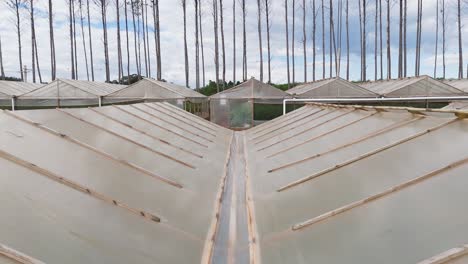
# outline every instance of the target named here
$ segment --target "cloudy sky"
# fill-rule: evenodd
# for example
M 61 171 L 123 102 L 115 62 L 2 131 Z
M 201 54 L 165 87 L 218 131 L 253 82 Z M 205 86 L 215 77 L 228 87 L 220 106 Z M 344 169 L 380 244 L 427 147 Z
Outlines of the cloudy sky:
M 160 0 L 163 79 L 180 84 L 185 84 L 184 69 L 183 22 L 182 10 L 179 0 Z M 272 0 L 272 30 L 271 35 L 272 57 L 272 82 L 283 83 L 287 82 L 284 11 L 284 0 Z M 70 78 L 70 57 L 67 0 L 53 0 L 57 62 L 57 75 L 61 78 Z M 18 50 L 16 33 L 14 25 L 14 13 L 6 5 L 7 0 L 0 0 L 0 34 L 3 46 L 3 57 L 5 72 L 7 76 L 19 76 Z M 433 75 L 434 62 L 436 11 L 436 0 L 424 0 L 421 73 Z M 39 59 L 44 81 L 50 81 L 50 57 L 47 0 L 35 0 L 36 9 L 36 34 L 38 39 Z M 256 0 L 247 0 L 247 15 L 248 75 L 259 77 L 259 55 L 257 25 L 257 11 Z M 447 77 L 457 77 L 458 53 L 458 45 L 456 23 L 456 1 L 447 0 Z M 360 77 L 360 57 L 358 6 L 358 0 L 350 0 L 350 51 L 351 79 L 356 80 Z M 203 28 L 205 49 L 206 79 L 214 79 L 214 45 L 211 0 L 203 0 Z M 96 80 L 104 81 L 105 77 L 102 32 L 99 11 L 95 5 L 91 4 L 91 23 L 93 31 L 93 45 L 95 60 Z M 232 25 L 233 16 L 232 3 L 240 0 L 224 0 L 224 19 L 225 23 L 227 80 L 232 79 L 233 59 L 233 51 L 234 47 Z M 296 81 L 303 81 L 302 18 L 302 0 L 296 0 L 296 38 L 295 43 Z M 408 5 L 408 75 L 414 74 L 414 58 L 417 4 L 417 0 L 409 0 Z M 367 73 L 369 79 L 374 77 L 374 32 L 375 0 L 368 0 L 368 37 L 367 52 L 368 56 Z M 115 6 L 113 0 L 108 10 L 111 70 L 111 79 L 117 79 L 117 55 Z M 194 12 L 193 1 L 188 1 L 188 33 L 190 72 L 190 83 L 193 88 L 195 79 L 194 50 Z M 393 76 L 397 76 L 398 36 L 398 5 L 394 3 L 391 10 L 391 22 L 392 30 L 391 41 L 393 68 Z M 24 65 L 31 66 L 31 48 L 29 15 L 26 9 L 21 11 Z M 308 67 L 309 81 L 312 74 L 312 0 L 306 0 L 306 19 Z M 242 52 L 241 11 L 238 7 L 235 14 L 237 18 L 237 76 L 242 73 Z M 86 79 L 85 61 L 80 33 L 78 39 L 80 45 L 78 49 L 79 61 L 79 79 Z M 317 26 L 317 76 L 322 76 L 321 65 L 321 24 Z M 345 76 L 346 62 L 346 36 L 343 30 L 342 76 Z M 465 66 L 468 62 L 468 30 L 463 26 L 465 61 Z M 155 67 L 154 40 L 151 27 L 150 47 L 153 76 Z M 439 53 L 440 66 L 438 72 L 442 73 L 441 43 Z M 133 38 L 130 34 L 130 54 L 133 54 Z M 328 4 L 329 0 L 325 0 L 326 22 L 328 18 Z M 124 28 L 124 20 L 121 19 L 123 41 L 125 41 Z M 265 46 L 264 55 L 266 63 L 266 32 L 263 38 Z M 131 55 L 131 67 L 135 73 L 134 59 Z M 289 11 L 292 12 L 292 0 L 289 0 Z M 321 0 L 316 0 L 316 7 L 320 8 Z M 322 20 L 319 12 L 318 21 Z M 386 41 L 384 33 L 384 50 Z M 124 57 L 124 68 L 127 63 Z M 292 28 L 291 15 L 289 21 Z M 89 40 L 85 37 L 87 45 Z M 386 62 L 384 54 L 384 66 Z

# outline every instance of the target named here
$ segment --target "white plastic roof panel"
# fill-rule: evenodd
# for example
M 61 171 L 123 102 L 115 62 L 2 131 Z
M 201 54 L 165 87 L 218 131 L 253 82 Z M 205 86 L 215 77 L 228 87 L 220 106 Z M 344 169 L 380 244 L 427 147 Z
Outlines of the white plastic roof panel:
M 294 87 L 286 92 L 293 95 L 297 98 L 343 98 L 350 97 L 355 98 L 378 97 L 378 95 L 364 88 L 340 78 L 333 78 L 304 84 Z
M 464 188 L 468 182 L 468 156 L 466 151 L 468 124 L 465 114 L 436 111 L 426 112 L 422 110 L 378 107 L 354 107 L 311 104 L 301 109 L 247 131 L 246 138 L 248 169 L 259 247 L 258 252 L 262 263 L 417 263 L 457 245 L 465 244 L 468 227 L 468 214 L 462 209 L 467 201 Z
M 462 79 L 458 80 L 444 80 L 443 82 L 447 84 L 465 92 L 468 92 L 468 80 L 466 79 Z
M 215 216 L 217 201 L 225 170 L 227 154 L 232 136 L 232 132 L 203 120 L 168 104 L 157 103 L 126 106 L 114 106 L 83 109 L 21 111 L 13 112 L 1 111 L 0 116 L 0 167 L 8 172 L 0 175 L 0 209 L 5 217 L 0 218 L 0 245 L 6 245 L 19 252 L 45 263 L 82 263 L 86 262 L 113 263 L 187 263 L 200 262 L 204 256 Z M 204 131 L 205 141 L 193 135 L 194 131 Z M 158 110 L 158 119 L 150 114 Z M 185 254 L 178 254 L 182 248 Z
M 376 81 L 374 82 L 362 83 L 359 85 L 382 96 L 389 97 L 407 97 L 430 96 L 448 96 L 467 95 L 463 91 L 427 76 L 423 76 L 419 77 L 415 77 L 393 80 Z
M 37 84 L 24 82 L 4 81 L 0 81 L 0 98 L 10 98 L 14 96 L 18 96 L 32 91 L 44 85 L 40 84 Z
M 461 110 L 465 111 L 468 110 L 468 101 L 455 101 L 448 105 L 449 106 L 444 107 L 444 109 L 451 110 Z
M 71 99 L 86 99 L 99 97 L 104 96 L 122 89 L 126 87 L 125 85 L 120 85 L 104 83 L 76 80 L 57 79 L 57 80 L 40 88 L 29 93 L 23 95 L 18 98 L 21 99 L 52 99 L 56 98 Z
M 263 83 L 259 81 L 252 77 L 251 79 L 235 87 L 226 90 L 216 94 L 210 97 L 212 99 L 281 99 L 290 97 L 287 93 L 279 89 L 267 84 Z
M 115 99 L 119 98 L 135 100 L 136 99 L 175 99 L 198 98 L 202 99 L 207 97 L 189 88 L 181 86 L 166 82 L 159 81 L 147 78 L 144 78 L 138 82 L 129 86 L 124 89 L 111 94 L 107 97 Z

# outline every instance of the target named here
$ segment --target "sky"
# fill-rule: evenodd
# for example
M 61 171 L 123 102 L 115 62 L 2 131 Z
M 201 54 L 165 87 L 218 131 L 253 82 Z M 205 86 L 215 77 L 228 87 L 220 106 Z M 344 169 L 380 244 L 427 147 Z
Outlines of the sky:
M 161 46 L 163 79 L 178 84 L 185 84 L 183 28 L 183 11 L 179 0 L 160 0 Z M 271 23 L 272 83 L 287 83 L 287 69 L 284 12 L 284 0 L 272 0 Z M 70 78 L 70 45 L 67 0 L 53 0 L 54 10 L 54 20 L 58 78 Z M 242 19 L 239 0 L 228 0 L 224 0 L 224 20 L 226 55 L 226 80 L 233 80 L 233 53 L 234 47 L 232 1 L 236 1 L 236 40 L 237 80 L 242 76 Z M 2 42 L 4 67 L 6 76 L 19 76 L 18 47 L 14 21 L 15 15 L 6 4 L 7 0 L 0 0 L 0 35 Z M 421 63 L 421 74 L 433 75 L 434 67 L 436 15 L 436 0 L 423 0 L 423 13 Z M 49 82 L 51 78 L 48 15 L 48 0 L 34 0 L 36 8 L 36 32 L 40 66 L 44 81 Z M 246 0 L 247 10 L 247 43 L 248 77 L 260 78 L 259 69 L 260 64 L 257 21 L 257 1 Z M 454 78 L 458 77 L 458 38 L 456 14 L 456 1 L 447 0 L 447 45 L 446 52 L 447 78 Z M 205 55 L 206 81 L 215 79 L 214 54 L 214 36 L 211 0 L 202 0 L 202 18 Z M 350 80 L 360 80 L 360 56 L 358 0 L 349 0 L 350 45 Z M 91 20 L 95 75 L 97 81 L 105 81 L 105 70 L 102 26 L 99 10 L 91 1 Z M 304 68 L 302 22 L 302 0 L 296 0 L 295 47 L 295 82 L 304 82 Z M 375 0 L 367 0 L 367 77 L 370 81 L 374 76 Z M 409 0 L 408 8 L 408 76 L 414 75 L 417 0 Z M 187 1 L 187 21 L 190 74 L 189 83 L 191 87 L 195 87 L 195 54 L 194 1 Z M 111 79 L 117 79 L 117 24 L 113 0 L 108 9 L 110 63 Z M 398 46 L 398 18 L 399 8 L 396 1 L 391 1 L 391 29 L 392 77 L 397 76 Z M 27 10 L 22 10 L 21 19 L 24 64 L 31 68 L 31 43 L 29 14 Z M 312 0 L 306 0 L 307 63 L 308 81 L 312 80 L 312 23 L 313 19 Z M 317 16 L 316 47 L 316 74 L 318 80 L 322 77 L 321 0 L 315 0 Z M 87 77 L 81 31 L 77 19 L 79 68 L 78 77 L 84 81 Z M 346 77 L 346 42 L 345 25 L 343 25 L 341 68 L 340 77 Z M 153 28 L 150 26 L 150 49 L 152 77 L 156 75 Z M 325 0 L 326 68 L 328 78 L 328 20 L 329 0 Z M 462 27 L 465 67 L 465 73 L 468 62 L 468 28 Z M 125 22 L 122 15 L 120 22 L 124 57 L 124 69 L 127 64 L 125 42 Z M 130 57 L 131 71 L 135 73 L 133 32 L 130 32 Z M 264 29 L 263 38 L 264 77 L 266 82 L 267 74 L 266 32 Z M 442 38 L 439 34 L 438 76 L 442 75 Z M 292 0 L 288 0 L 289 14 L 290 48 L 292 48 Z M 386 18 L 384 16 L 384 79 L 386 75 L 386 36 L 385 32 Z M 384 15 L 386 12 L 386 0 L 382 0 Z M 265 27 L 266 21 L 263 13 L 261 26 Z M 85 41 L 88 46 L 88 36 L 85 32 Z M 465 16 L 462 20 L 462 26 L 467 22 Z M 468 7 L 463 7 L 462 15 Z M 131 20 L 128 28 L 132 29 Z M 28 81 L 33 80 L 29 74 Z M 152 15 L 149 21 L 152 25 Z

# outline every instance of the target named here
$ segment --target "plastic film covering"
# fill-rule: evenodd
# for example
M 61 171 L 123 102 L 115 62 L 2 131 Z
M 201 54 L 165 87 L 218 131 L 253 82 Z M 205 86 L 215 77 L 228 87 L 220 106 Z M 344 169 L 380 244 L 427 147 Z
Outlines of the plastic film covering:
M 214 95 L 210 97 L 210 117 L 211 121 L 222 126 L 236 130 L 241 129 L 247 129 L 254 126 L 259 121 L 264 121 L 265 119 L 263 112 L 268 114 L 281 109 L 280 107 L 284 99 L 292 97 L 281 90 L 252 78 L 244 83 Z M 262 111 L 258 110 L 265 109 Z
M 457 101 L 449 104 L 448 106 L 444 107 L 444 109 L 451 110 L 461 110 L 465 111 L 468 110 L 468 101 Z
M 467 94 L 463 91 L 445 83 L 438 81 L 428 76 L 423 76 L 419 77 L 413 77 L 393 80 L 362 83 L 358 85 L 385 97 L 419 97 L 442 96 L 450 96 L 465 95 Z
M 347 81 L 340 78 L 334 78 L 308 83 L 307 83 L 294 87 L 286 92 L 292 95 L 296 98 L 345 98 L 349 97 L 356 98 L 369 98 L 378 97 L 377 94 L 355 84 Z
M 138 82 L 129 86 L 124 89 L 120 90 L 108 95 L 103 98 L 103 104 L 107 105 L 112 104 L 138 103 L 147 102 L 167 102 L 186 110 L 191 113 L 204 118 L 209 118 L 209 106 L 208 97 L 205 96 L 189 88 L 169 83 L 146 78 L 144 78 Z
M 149 103 L 125 106 L 110 106 L 101 108 L 4 112 L 0 113 L 0 167 L 6 172 L 0 175 L 1 212 L 4 217 L 0 218 L 0 243 L 46 263 L 188 263 L 200 262 L 204 253 L 208 234 L 214 218 L 216 199 L 225 170 L 225 162 L 233 132 L 203 120 L 167 103 Z
M 449 85 L 465 92 L 468 92 L 468 80 L 464 79 L 458 79 L 454 80 L 444 80 L 443 82 Z
M 439 111 L 425 112 L 421 110 L 400 108 L 335 106 L 314 104 L 309 105 L 257 127 L 246 132 L 247 160 L 257 162 L 249 162 L 248 168 L 262 263 L 417 263 L 457 245 L 464 245 L 468 236 L 468 214 L 463 208 L 468 200 L 466 196 L 468 156 L 466 151 L 468 124 L 464 114 Z
M 37 108 L 46 107 L 65 107 L 88 106 L 98 106 L 101 97 L 125 88 L 127 86 L 113 84 L 76 80 L 57 79 L 57 80 L 40 88 L 28 93 L 22 95 L 17 98 L 17 105 L 20 107 L 30 108 L 39 107 Z
M 0 81 L 0 98 L 10 98 L 14 96 L 19 96 L 32 91 L 39 88 L 44 85 L 40 84 L 37 84 L 24 82 L 6 81 Z

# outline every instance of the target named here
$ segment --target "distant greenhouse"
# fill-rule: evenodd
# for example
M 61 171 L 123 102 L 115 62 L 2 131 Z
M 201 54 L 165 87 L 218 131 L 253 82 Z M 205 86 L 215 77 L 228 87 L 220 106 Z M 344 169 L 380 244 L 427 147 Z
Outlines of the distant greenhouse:
M 39 108 L 62 107 L 96 106 L 101 105 L 104 96 L 122 89 L 126 87 L 125 85 L 120 85 L 105 83 L 87 81 L 77 80 L 58 79 L 46 85 L 45 85 L 38 89 L 22 95 L 17 98 L 17 106 L 23 108 Z
M 322 80 L 314 82 L 306 83 L 302 84 L 291 89 L 286 92 L 288 93 L 296 98 L 307 98 L 305 99 L 314 98 L 369 98 L 378 97 L 377 94 L 362 87 L 353 83 L 347 81 L 340 78 L 332 78 L 330 79 Z
M 445 107 L 444 108 L 444 109 L 451 110 L 467 110 L 468 112 L 468 101 L 457 101 L 455 102 L 454 102 Z
M 156 102 L 167 102 L 177 106 L 197 115 L 208 119 L 209 109 L 208 97 L 205 96 L 189 88 L 170 83 L 147 78 L 144 78 L 138 82 L 104 97 L 104 104 L 129 103 Z
M 253 126 L 260 122 L 271 119 L 280 115 L 282 111 L 282 103 L 285 98 L 292 97 L 285 92 L 270 85 L 261 82 L 252 77 L 251 79 L 239 85 L 227 90 L 221 92 L 210 97 L 210 115 L 211 121 L 222 126 L 235 129 L 245 129 Z
M 360 83 L 360 86 L 378 94 L 384 97 L 427 97 L 450 96 L 462 96 L 467 94 L 461 90 L 427 76 L 421 76 L 419 77 L 414 77 L 399 79 Z
M 10 109 L 16 97 L 32 91 L 41 87 L 44 84 L 36 84 L 24 82 L 8 81 L 0 81 L 0 108 L 5 108 Z

